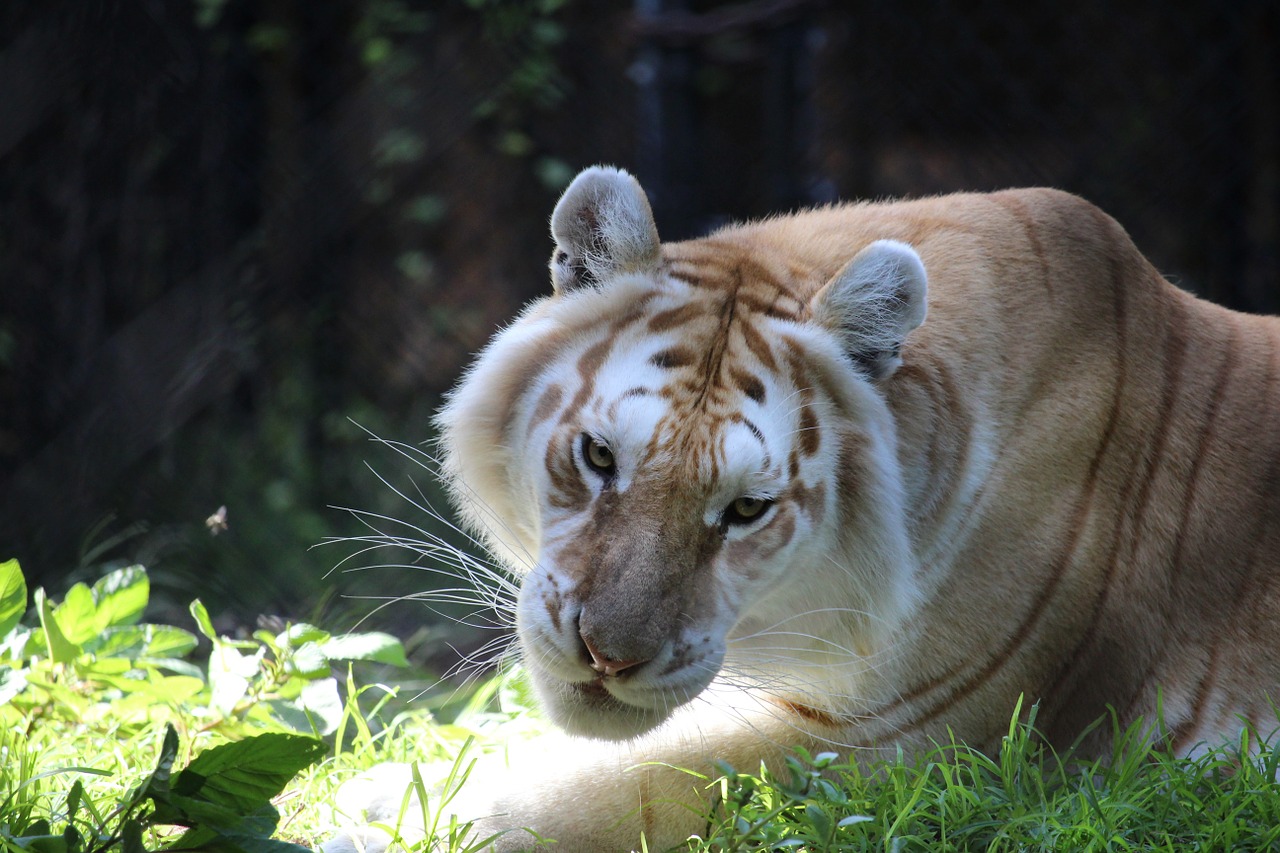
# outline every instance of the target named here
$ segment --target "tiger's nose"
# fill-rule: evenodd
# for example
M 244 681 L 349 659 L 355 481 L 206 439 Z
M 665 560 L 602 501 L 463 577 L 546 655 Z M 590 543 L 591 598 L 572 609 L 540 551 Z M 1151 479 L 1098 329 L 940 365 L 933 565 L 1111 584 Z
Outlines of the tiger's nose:
M 592 669 L 606 677 L 616 676 L 624 671 L 645 663 L 647 659 L 613 660 L 601 653 L 593 642 L 584 634 L 579 633 L 591 659 L 590 665 Z

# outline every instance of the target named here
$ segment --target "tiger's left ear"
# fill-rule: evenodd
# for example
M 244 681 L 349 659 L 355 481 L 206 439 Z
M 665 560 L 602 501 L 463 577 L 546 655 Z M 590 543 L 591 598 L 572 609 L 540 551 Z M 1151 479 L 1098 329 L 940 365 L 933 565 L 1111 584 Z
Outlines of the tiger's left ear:
M 892 240 L 878 240 L 862 250 L 813 297 L 810 306 L 814 319 L 837 334 L 853 361 L 874 380 L 888 378 L 901 364 L 900 349 L 908 334 L 924 321 L 926 313 L 927 275 L 920 257 L 910 245 Z
M 551 233 L 556 246 L 551 262 L 552 283 L 556 293 L 564 293 L 581 286 L 598 284 L 614 274 L 655 269 L 660 262 L 659 238 L 647 196 L 637 180 L 626 171 L 609 167 L 591 167 L 580 173 L 571 183 L 555 207 L 551 220 Z

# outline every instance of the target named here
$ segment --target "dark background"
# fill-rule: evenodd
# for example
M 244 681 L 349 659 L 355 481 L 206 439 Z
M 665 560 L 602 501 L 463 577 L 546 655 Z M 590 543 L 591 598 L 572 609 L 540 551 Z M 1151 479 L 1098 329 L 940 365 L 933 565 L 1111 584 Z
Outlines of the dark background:
M 384 569 L 326 574 L 357 546 L 316 544 L 363 529 L 339 504 L 433 525 L 366 467 L 431 499 L 432 477 L 369 439 L 368 433 L 413 444 L 431 439 L 429 416 L 468 358 L 524 301 L 548 289 L 546 221 L 558 193 L 580 167 L 606 161 L 637 172 L 650 192 L 663 238 L 694 235 L 723 222 L 825 201 L 1049 184 L 1083 194 L 1117 217 L 1158 267 L 1183 287 L 1244 310 L 1280 312 L 1280 158 L 1277 6 L 1274 2 L 1024 3 L 611 0 L 369 0 L 323 3 L 300 0 L 13 0 L 0 5 L 0 558 L 19 557 L 29 578 L 58 592 L 123 560 L 148 564 L 161 608 L 198 597 L 236 621 L 264 612 L 352 621 L 375 605 L 336 594 L 401 595 L 429 582 L 423 574 Z M 213 536 L 204 520 L 225 504 L 229 529 Z M 390 620 L 429 621 L 423 609 L 404 604 Z M 372 566 L 383 558 L 358 554 L 346 567 Z

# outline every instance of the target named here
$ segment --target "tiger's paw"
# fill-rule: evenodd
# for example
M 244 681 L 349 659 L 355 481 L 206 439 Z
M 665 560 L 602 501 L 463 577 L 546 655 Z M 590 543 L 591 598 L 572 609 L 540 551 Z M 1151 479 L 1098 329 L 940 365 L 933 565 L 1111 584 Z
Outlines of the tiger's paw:
M 376 766 L 343 784 L 335 797 L 334 814 L 337 832 L 319 847 L 320 853 L 382 853 L 414 846 L 422 842 L 431 829 L 437 836 L 429 849 L 451 849 L 450 836 L 471 846 L 500 853 L 538 849 L 538 840 L 528 832 L 511 826 L 495 804 L 493 784 L 471 780 L 463 791 L 449 791 L 442 783 L 432 786 L 429 781 L 425 790 L 427 802 L 424 809 L 415 786 L 412 765 L 387 763 Z
M 379 764 L 346 782 L 339 788 L 334 801 L 334 822 L 339 827 L 337 833 L 319 846 L 320 853 L 383 853 L 396 839 L 403 844 L 412 844 L 421 840 L 425 833 L 417 798 L 410 793 L 413 780 L 410 764 Z

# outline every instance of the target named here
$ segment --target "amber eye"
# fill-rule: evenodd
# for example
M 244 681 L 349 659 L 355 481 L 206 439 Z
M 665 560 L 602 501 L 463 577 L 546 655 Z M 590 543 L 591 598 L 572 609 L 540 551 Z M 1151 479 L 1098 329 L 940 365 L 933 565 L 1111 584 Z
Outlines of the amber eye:
M 726 525 L 740 525 L 752 523 L 763 515 L 773 503 L 770 499 L 749 496 L 745 496 L 737 499 L 726 509 L 723 520 Z
M 582 437 L 582 448 L 583 456 L 587 464 L 594 472 L 607 479 L 614 475 L 616 463 L 612 450 L 604 443 L 584 433 Z

